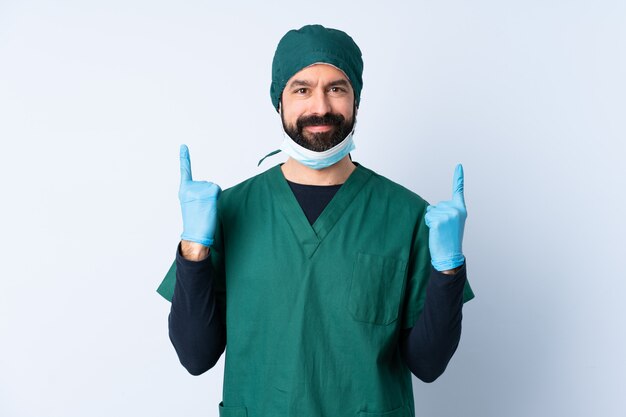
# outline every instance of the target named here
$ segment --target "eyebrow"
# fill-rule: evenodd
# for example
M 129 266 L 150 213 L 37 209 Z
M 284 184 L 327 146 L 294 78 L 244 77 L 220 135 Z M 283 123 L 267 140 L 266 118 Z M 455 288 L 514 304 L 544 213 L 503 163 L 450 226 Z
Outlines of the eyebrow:
M 334 82 L 329 83 L 329 86 L 333 86 L 332 87 L 336 86 L 340 86 L 349 87 L 350 85 L 348 81 L 344 79 L 339 79 L 341 80 L 332 81 Z
M 290 84 L 290 88 L 292 88 L 298 86 L 309 86 L 311 85 L 308 81 L 295 79 L 297 80 L 293 80 Z
M 295 79 L 297 80 L 294 80 L 290 83 L 289 88 L 300 87 L 302 86 L 307 87 L 311 86 L 311 83 L 305 80 L 301 80 Z M 344 79 L 338 79 L 340 80 L 336 80 L 329 83 L 328 86 L 332 87 L 337 86 L 343 86 L 347 87 L 350 85 L 348 81 Z

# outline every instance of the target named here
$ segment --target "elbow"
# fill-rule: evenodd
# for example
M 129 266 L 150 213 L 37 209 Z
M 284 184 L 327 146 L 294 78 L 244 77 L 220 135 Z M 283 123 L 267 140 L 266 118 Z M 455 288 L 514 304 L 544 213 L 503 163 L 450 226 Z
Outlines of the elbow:
M 439 352 L 431 355 L 426 355 L 419 358 L 422 360 L 412 360 L 407 363 L 412 374 L 424 383 L 431 383 L 438 379 L 445 371 L 451 357 L 447 355 L 443 355 Z
M 438 344 L 436 349 L 423 350 L 415 355 L 407 361 L 410 370 L 417 378 L 426 383 L 431 383 L 438 379 L 445 371 L 458 346 L 460 335 L 460 331 L 454 339 L 454 343 L 447 349 L 442 349 L 443 344 Z
M 214 367 L 218 361 L 222 353 L 218 351 L 204 352 L 186 352 L 176 349 L 181 364 L 191 375 L 196 376 L 201 375 Z
M 169 331 L 170 340 L 176 352 L 181 365 L 193 376 L 199 376 L 215 366 L 225 349 L 225 335 L 218 326 L 213 326 L 207 330 L 202 328 L 202 326 L 177 326 L 172 322 L 170 314 Z
M 197 376 L 201 375 L 209 369 L 207 368 L 197 367 L 189 366 L 185 366 L 183 365 L 190 375 Z
M 200 355 L 199 352 L 182 352 L 177 350 L 180 363 L 191 375 L 198 376 L 206 372 L 214 367 L 220 358 L 220 352 L 215 351 L 213 352 L 202 352 Z
M 429 369 L 421 370 L 418 372 L 412 372 L 418 379 L 425 383 L 431 383 L 438 379 L 443 373 L 445 369 Z
M 215 365 L 215 363 L 208 365 L 202 365 L 194 363 L 187 364 L 180 362 L 183 366 L 188 372 L 190 374 L 194 376 L 199 376 L 201 375 L 210 369 Z
M 412 374 L 424 383 L 431 383 L 438 379 L 444 372 L 451 358 L 451 355 L 446 355 L 441 352 L 419 352 L 421 353 L 414 352 L 413 355 L 404 354 L 406 364 Z

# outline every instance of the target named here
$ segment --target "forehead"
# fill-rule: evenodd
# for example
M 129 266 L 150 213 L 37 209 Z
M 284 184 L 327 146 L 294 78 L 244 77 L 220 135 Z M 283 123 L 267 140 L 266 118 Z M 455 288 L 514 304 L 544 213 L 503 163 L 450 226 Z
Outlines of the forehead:
M 340 80 L 350 81 L 344 72 L 338 68 L 332 65 L 323 63 L 318 64 L 313 64 L 300 70 L 289 79 L 287 83 L 289 85 L 296 80 L 302 80 L 312 82 L 316 82 L 320 80 L 324 82 L 330 82 Z

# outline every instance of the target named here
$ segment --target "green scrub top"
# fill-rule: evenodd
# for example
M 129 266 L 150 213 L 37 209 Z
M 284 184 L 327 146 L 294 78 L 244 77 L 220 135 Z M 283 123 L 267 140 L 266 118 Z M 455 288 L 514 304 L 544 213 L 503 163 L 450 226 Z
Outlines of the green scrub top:
M 227 341 L 222 402 L 219 406 L 220 417 L 355 417 L 413 417 L 414 409 L 411 374 L 401 357 L 398 345 L 400 330 L 412 327 L 422 310 L 431 266 L 428 245 L 428 227 L 423 223 L 427 202 L 416 194 L 359 164 L 312 226 L 308 221 L 278 165 L 223 192 L 218 202 L 218 229 L 210 254 L 215 274 L 217 300 L 226 320 Z M 171 301 L 176 277 L 174 263 L 157 291 Z M 474 297 L 468 283 L 464 290 L 464 302 Z

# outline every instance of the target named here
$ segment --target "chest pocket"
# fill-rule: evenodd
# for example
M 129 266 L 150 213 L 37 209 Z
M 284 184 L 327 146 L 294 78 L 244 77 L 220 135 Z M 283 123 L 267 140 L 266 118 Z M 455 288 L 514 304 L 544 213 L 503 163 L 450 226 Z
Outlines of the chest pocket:
M 354 320 L 367 323 L 382 325 L 387 325 L 393 322 L 398 318 L 406 272 L 406 261 L 372 254 L 358 253 L 354 268 L 350 286 L 347 307 Z

